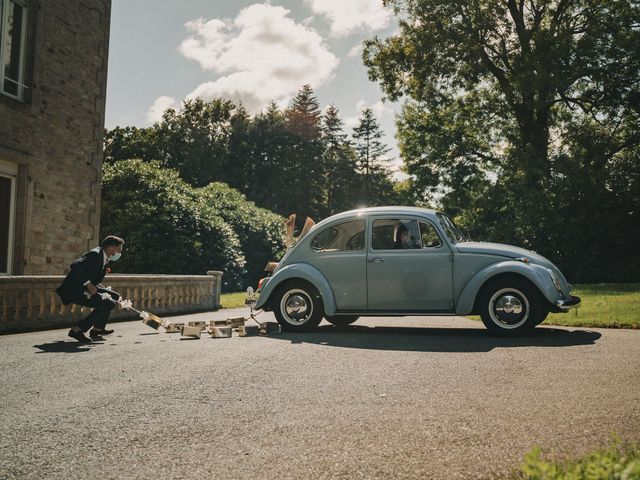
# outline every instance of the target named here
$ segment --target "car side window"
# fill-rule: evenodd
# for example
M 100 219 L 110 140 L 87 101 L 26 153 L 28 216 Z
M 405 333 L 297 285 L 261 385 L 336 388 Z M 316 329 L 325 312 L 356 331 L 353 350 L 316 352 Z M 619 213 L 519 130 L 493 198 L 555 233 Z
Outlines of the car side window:
M 320 232 L 311 240 L 311 249 L 318 252 L 355 251 L 364 249 L 364 238 L 365 222 L 361 220 L 346 222 L 326 228 Z
M 433 226 L 429 223 L 423 222 L 419 222 L 422 245 L 422 248 L 437 248 L 442 246 L 442 242 L 437 232 Z
M 417 221 L 408 219 L 378 219 L 373 222 L 372 233 L 372 249 L 376 250 L 407 249 L 418 249 L 422 248 L 420 232 Z

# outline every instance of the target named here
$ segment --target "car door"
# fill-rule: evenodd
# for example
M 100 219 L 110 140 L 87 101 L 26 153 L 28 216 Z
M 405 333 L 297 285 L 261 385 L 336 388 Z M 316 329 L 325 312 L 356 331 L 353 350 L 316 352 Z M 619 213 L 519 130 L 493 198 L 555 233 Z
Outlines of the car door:
M 317 268 L 327 279 L 333 291 L 337 309 L 339 312 L 362 311 L 366 309 L 366 260 L 365 239 L 366 223 L 364 218 L 353 218 L 332 225 L 315 234 L 310 243 L 311 256 L 306 260 Z
M 369 223 L 367 249 L 367 310 L 393 313 L 408 312 L 448 312 L 452 310 L 452 253 L 432 223 L 422 218 L 395 216 L 381 216 L 371 218 Z

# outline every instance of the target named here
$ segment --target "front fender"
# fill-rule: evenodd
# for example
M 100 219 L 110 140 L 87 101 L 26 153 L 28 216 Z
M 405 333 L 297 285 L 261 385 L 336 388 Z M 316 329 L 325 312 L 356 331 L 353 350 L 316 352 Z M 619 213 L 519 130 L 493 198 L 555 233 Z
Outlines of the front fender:
M 553 305 L 558 301 L 559 295 L 546 268 L 535 264 L 528 264 L 518 261 L 506 261 L 494 264 L 486 267 L 471 278 L 465 286 L 458 297 L 456 304 L 456 315 L 467 315 L 471 313 L 478 293 L 487 280 L 499 274 L 509 273 L 521 275 L 531 281 L 540 291 L 547 300 Z
M 284 281 L 292 279 L 302 279 L 314 285 L 318 290 L 322 298 L 323 302 L 324 311 L 326 315 L 334 315 L 336 310 L 336 304 L 333 292 L 325 276 L 316 268 L 306 263 L 297 263 L 285 267 L 276 271 L 276 272 L 263 287 L 261 291 L 255 307 L 257 309 L 262 308 L 266 305 L 276 288 Z

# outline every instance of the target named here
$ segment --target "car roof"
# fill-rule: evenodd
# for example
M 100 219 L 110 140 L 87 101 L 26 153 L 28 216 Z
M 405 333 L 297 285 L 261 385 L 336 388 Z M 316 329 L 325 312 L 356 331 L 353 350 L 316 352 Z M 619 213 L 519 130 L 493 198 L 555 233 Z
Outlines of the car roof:
M 431 216 L 435 215 L 438 211 L 430 209 L 418 207 L 400 206 L 383 206 L 379 207 L 370 207 L 350 210 L 336 214 L 325 219 L 318 223 L 316 226 L 321 226 L 331 222 L 332 223 L 337 220 L 351 218 L 358 215 L 374 215 L 378 214 L 417 215 L 423 215 L 427 214 Z

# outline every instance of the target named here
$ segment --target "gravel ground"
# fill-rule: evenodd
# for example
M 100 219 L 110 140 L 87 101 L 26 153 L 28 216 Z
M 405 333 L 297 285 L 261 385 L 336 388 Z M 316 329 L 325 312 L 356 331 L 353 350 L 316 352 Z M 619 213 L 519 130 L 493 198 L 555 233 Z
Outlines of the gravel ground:
M 509 473 L 518 466 L 524 454 L 536 445 L 560 455 L 578 455 L 607 443 L 614 432 L 624 439 L 640 440 L 640 331 L 539 327 L 529 338 L 505 339 L 489 337 L 480 323 L 456 317 L 363 318 L 346 331 L 323 325 L 314 333 L 245 338 L 181 340 L 179 334 L 157 333 L 139 322 L 113 323 L 116 333 L 86 347 L 66 337 L 67 329 L 0 336 L 0 376 L 3 414 L 0 420 L 0 478 L 462 478 L 489 478 Z M 224 311 L 176 318 L 172 320 L 225 318 L 239 311 Z

